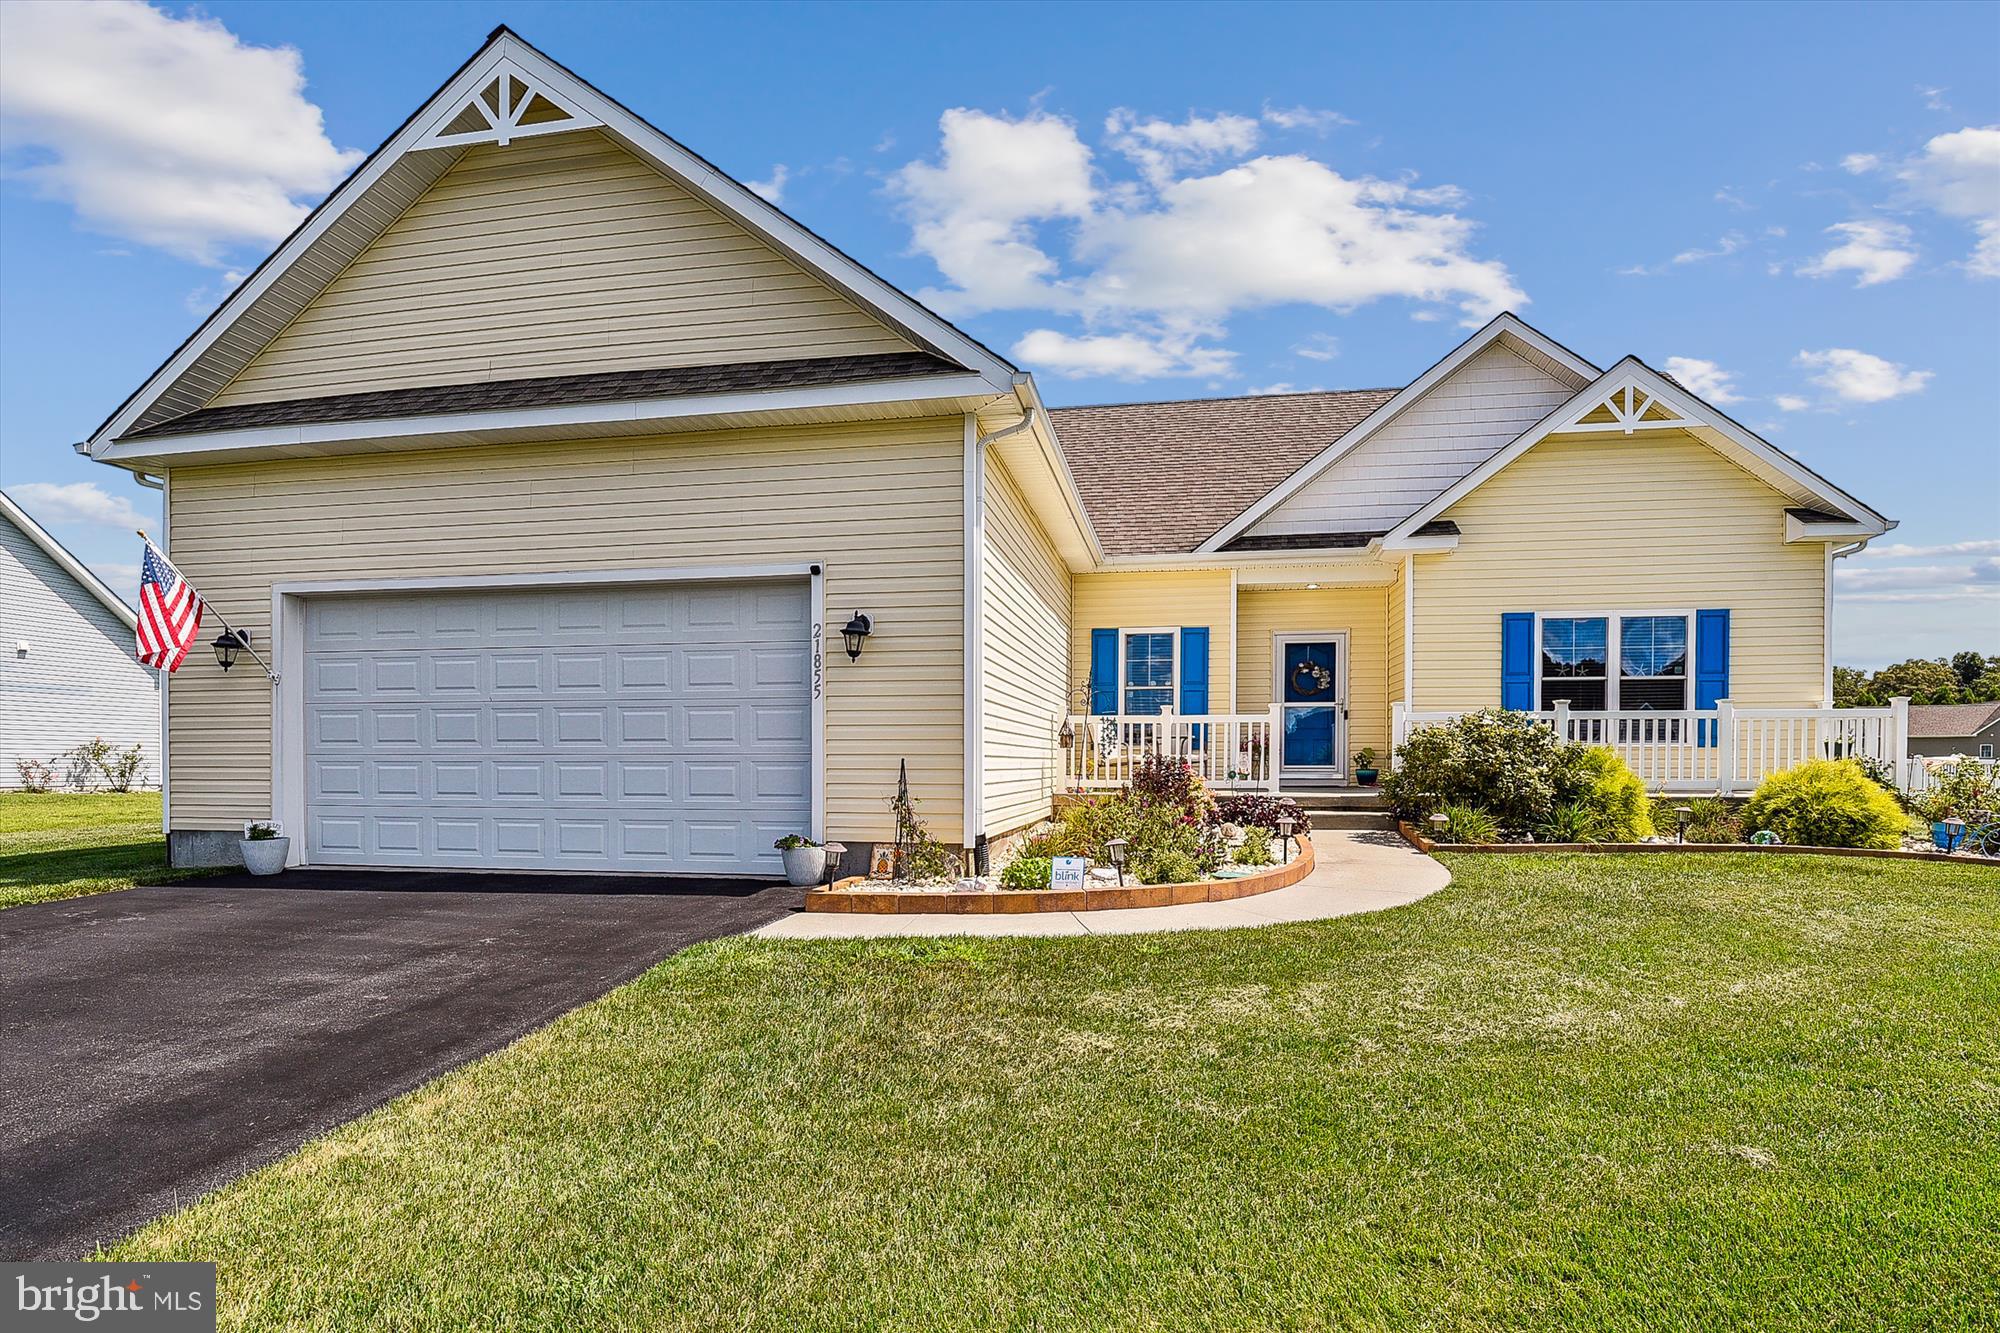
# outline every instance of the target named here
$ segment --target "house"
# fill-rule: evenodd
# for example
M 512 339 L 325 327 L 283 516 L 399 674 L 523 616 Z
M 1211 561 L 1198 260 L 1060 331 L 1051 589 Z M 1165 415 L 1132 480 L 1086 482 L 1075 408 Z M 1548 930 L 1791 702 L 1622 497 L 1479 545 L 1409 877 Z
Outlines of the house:
M 1830 702 L 1831 561 L 1894 525 L 1634 357 L 1601 368 L 1510 314 L 1493 319 L 1401 389 L 1047 410 L 1034 380 L 504 28 L 339 187 L 79 450 L 165 482 L 171 556 L 207 597 L 268 652 L 276 677 L 193 661 L 170 682 L 171 842 L 177 862 L 228 858 L 243 820 L 276 817 L 308 863 L 769 874 L 775 836 L 801 830 L 861 849 L 892 834 L 888 800 L 902 771 L 933 834 L 970 850 L 1046 816 L 1054 791 L 1114 782 L 1149 748 L 1184 754 L 1215 782 L 1273 788 L 1347 783 L 1351 755 L 1439 712 L 1488 705 L 1547 710 L 1574 734 L 1650 748 L 1665 783 L 1738 777 L 1816 743 L 1825 718 L 1767 745 L 1720 710 L 1819 718 Z M 1842 717 L 1884 744 L 1889 714 Z
M 59 781 L 65 769 L 60 757 L 73 747 L 100 738 L 119 749 L 140 746 L 147 761 L 139 785 L 159 784 L 160 697 L 153 672 L 135 660 L 135 612 L 5 493 L 0 493 L 0 790 L 21 788 L 21 761 L 54 762 Z
M 1961 755 L 1987 760 L 1994 760 L 2000 740 L 2000 702 L 1909 706 L 1908 756 L 1912 758 Z

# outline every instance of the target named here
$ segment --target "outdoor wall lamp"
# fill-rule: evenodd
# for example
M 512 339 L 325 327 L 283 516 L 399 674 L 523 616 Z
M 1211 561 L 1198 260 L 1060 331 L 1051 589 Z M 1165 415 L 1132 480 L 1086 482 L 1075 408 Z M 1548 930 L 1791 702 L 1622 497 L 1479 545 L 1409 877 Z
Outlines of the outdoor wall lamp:
M 250 636 L 247 632 L 226 629 L 212 642 L 217 662 L 223 671 L 227 672 L 233 667 L 240 652 L 249 648 Z
M 872 633 L 872 618 L 858 611 L 844 627 L 842 632 L 847 654 L 851 660 L 858 660 L 865 642 Z

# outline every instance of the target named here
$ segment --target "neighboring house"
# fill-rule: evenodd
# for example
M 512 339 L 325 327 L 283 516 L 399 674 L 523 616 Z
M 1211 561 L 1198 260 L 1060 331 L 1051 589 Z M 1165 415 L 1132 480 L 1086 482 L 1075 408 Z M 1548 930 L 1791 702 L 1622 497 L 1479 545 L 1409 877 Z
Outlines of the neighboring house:
M 1601 369 L 1510 315 L 1498 317 L 1402 389 L 1045 411 L 1033 380 L 503 28 L 325 202 L 81 448 L 105 463 L 165 477 L 172 558 L 210 600 L 269 651 L 280 680 L 194 658 L 169 686 L 175 859 L 226 857 L 244 819 L 278 817 L 309 862 L 770 873 L 774 837 L 800 829 L 859 848 L 892 835 L 889 801 L 902 766 L 931 831 L 968 849 L 1046 816 L 1054 790 L 1111 780 L 1147 745 L 1185 749 L 1215 781 L 1301 787 L 1345 782 L 1351 754 L 1427 711 L 1487 706 L 1678 712 L 1654 731 L 1611 711 L 1578 724 L 1690 754 L 1719 703 L 1813 710 L 1830 700 L 1831 561 L 1894 525 L 1635 358 Z M 846 652 L 841 628 L 857 616 L 873 633 Z
M 0 493 L 0 789 L 20 788 L 19 760 L 54 761 L 59 779 L 64 769 L 59 756 L 77 745 L 99 738 L 121 749 L 141 745 L 147 761 L 141 786 L 160 784 L 160 705 L 155 673 L 135 660 L 135 612 L 4 493 Z
M 1938 705 L 1913 705 L 1909 707 L 1908 756 L 1913 757 L 1963 755 L 1992 760 L 2000 748 L 2000 702 Z

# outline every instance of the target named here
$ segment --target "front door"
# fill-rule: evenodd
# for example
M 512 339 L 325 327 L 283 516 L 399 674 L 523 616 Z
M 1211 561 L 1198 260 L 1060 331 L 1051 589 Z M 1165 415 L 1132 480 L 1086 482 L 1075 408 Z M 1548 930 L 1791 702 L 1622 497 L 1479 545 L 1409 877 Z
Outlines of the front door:
M 1281 707 L 1280 782 L 1337 782 L 1346 776 L 1345 739 L 1346 634 L 1342 633 L 1279 634 L 1274 642 L 1274 695 Z

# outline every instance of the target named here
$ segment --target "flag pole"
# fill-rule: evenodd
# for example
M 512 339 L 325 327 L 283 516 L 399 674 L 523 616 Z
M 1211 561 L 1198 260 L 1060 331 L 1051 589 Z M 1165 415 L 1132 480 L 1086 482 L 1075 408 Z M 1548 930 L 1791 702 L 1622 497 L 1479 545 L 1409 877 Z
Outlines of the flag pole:
M 265 661 L 252 645 L 249 636 L 232 626 L 214 604 L 203 598 L 203 605 L 214 614 L 215 618 L 238 642 L 244 651 L 248 652 L 274 684 L 279 680 L 279 676 Z M 151 550 L 160 551 L 143 529 L 136 529 L 137 533 Z M 163 551 L 158 553 L 171 564 L 171 559 Z

